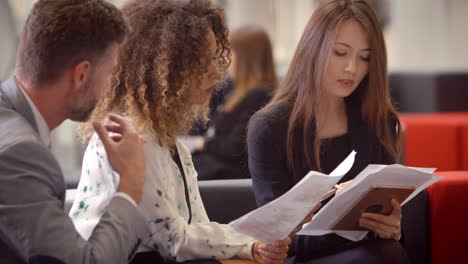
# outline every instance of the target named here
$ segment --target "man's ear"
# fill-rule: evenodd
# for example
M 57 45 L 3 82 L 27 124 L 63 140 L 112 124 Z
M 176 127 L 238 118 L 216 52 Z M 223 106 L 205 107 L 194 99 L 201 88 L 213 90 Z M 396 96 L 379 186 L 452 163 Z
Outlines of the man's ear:
M 72 92 L 74 93 L 78 92 L 81 88 L 85 86 L 85 85 L 91 77 L 92 69 L 91 63 L 87 60 L 85 60 L 74 66 L 72 70 Z

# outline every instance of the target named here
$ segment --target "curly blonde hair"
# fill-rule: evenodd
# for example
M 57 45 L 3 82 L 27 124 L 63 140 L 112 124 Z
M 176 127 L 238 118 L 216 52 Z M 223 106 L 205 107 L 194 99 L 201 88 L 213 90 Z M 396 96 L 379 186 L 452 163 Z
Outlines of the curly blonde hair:
M 224 21 L 223 10 L 214 6 L 207 0 L 133 0 L 124 5 L 122 12 L 129 23 L 132 29 L 125 43 L 119 50 L 118 65 L 114 71 L 110 89 L 106 90 L 96 107 L 89 121 L 78 129 L 84 143 L 88 141 L 93 131 L 91 125 L 92 121 L 102 121 L 108 113 L 115 112 L 129 117 L 141 133 L 149 132 L 153 135 L 157 135 L 167 146 L 173 147 L 176 135 L 187 133 L 195 121 L 206 118 L 206 107 L 197 107 L 189 103 L 190 91 L 190 86 L 200 86 L 203 74 L 208 71 L 208 64 L 211 60 L 208 53 L 209 42 L 207 36 L 210 28 L 213 32 L 217 41 L 216 61 L 221 72 L 225 72 L 230 63 L 230 51 L 228 37 L 228 31 Z

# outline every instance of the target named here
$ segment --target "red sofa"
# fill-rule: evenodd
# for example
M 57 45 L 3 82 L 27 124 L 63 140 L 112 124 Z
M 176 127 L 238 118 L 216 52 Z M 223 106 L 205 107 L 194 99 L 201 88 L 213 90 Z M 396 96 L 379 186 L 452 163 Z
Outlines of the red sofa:
M 430 228 L 430 258 L 432 264 L 438 264 L 449 263 L 453 264 L 460 263 L 468 263 L 468 227 L 467 223 L 468 219 L 468 171 L 452 171 L 438 172 L 433 173 L 445 177 L 426 189 L 428 190 Z
M 409 166 L 424 167 L 435 167 L 442 171 L 461 170 L 468 170 L 468 112 L 449 112 L 445 113 L 399 114 L 405 134 L 404 140 L 405 164 Z

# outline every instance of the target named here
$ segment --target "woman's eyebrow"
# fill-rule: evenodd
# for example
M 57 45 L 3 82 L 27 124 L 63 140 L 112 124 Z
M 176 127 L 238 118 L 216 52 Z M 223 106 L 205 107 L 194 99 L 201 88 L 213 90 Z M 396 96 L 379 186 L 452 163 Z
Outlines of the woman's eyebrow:
M 335 44 L 339 44 L 347 47 L 351 49 L 353 48 L 348 44 L 342 42 L 338 42 Z M 370 48 L 364 48 L 366 49 L 362 49 L 361 51 L 370 51 Z

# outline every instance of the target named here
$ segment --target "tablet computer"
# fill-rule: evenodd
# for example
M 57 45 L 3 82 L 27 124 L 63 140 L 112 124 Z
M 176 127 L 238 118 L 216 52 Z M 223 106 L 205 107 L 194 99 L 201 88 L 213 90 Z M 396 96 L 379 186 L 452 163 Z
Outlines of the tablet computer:
M 415 186 L 385 185 L 374 185 L 358 199 L 354 205 L 340 217 L 338 219 L 332 226 L 331 230 L 359 230 L 363 231 L 367 229 L 360 226 L 359 221 L 361 214 L 365 212 L 377 213 L 387 215 L 391 213 L 393 207 L 391 203 L 392 198 L 396 199 L 400 204 L 415 190 Z

